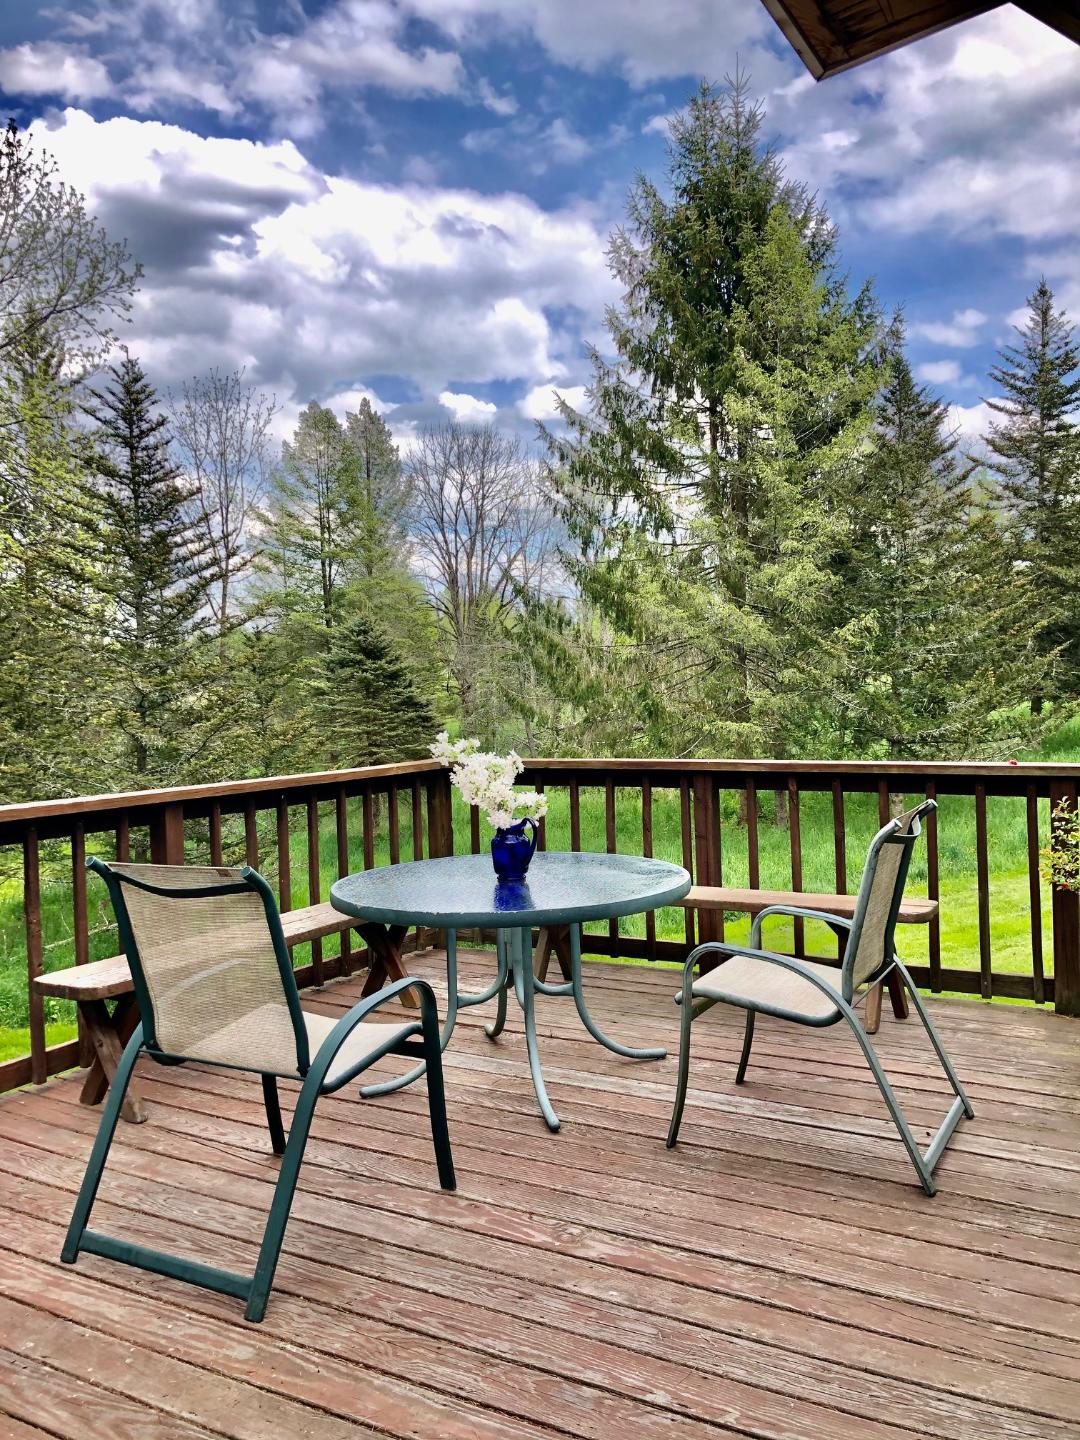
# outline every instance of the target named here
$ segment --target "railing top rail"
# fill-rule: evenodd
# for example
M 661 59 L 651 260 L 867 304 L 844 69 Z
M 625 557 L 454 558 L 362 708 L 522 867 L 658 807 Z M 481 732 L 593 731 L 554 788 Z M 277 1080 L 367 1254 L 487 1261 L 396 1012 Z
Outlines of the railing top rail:
M 858 788 L 867 781 L 907 779 L 920 782 L 1005 781 L 1010 793 L 1021 793 L 1024 785 L 1031 782 L 1080 782 L 1080 764 L 1020 762 L 806 760 L 771 760 L 728 758 L 542 758 L 525 759 L 526 773 L 609 774 L 704 774 L 849 779 Z M 114 812 L 151 810 L 170 804 L 207 805 L 216 801 L 297 792 L 301 794 L 332 787 L 375 785 L 395 779 L 438 773 L 443 767 L 432 759 L 384 765 L 90 796 L 68 797 L 0 806 L 0 836 L 11 837 L 15 832 L 45 822 L 104 815 Z
M 812 759 L 790 760 L 719 758 L 640 758 L 621 757 L 604 759 L 584 758 L 525 758 L 525 770 L 569 771 L 682 772 L 732 772 L 752 774 L 815 775 L 874 777 L 910 776 L 915 777 L 951 776 L 980 779 L 1012 778 L 1080 780 L 1080 763 L 1002 762 L 916 760 L 877 761 Z
M 343 770 L 299 774 L 90 796 L 61 798 L 17 804 L 0 805 L 0 827 L 16 822 L 31 825 L 39 820 L 91 812 L 141 809 L 163 805 L 298 790 L 302 791 L 345 784 L 377 783 L 399 777 L 441 771 L 441 764 L 433 760 L 413 761 Z

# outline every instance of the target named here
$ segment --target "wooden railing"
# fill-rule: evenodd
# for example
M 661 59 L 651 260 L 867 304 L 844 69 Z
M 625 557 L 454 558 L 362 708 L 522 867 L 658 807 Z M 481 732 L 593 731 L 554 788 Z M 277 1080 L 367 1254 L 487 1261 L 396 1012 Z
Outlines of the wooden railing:
M 889 819 L 894 797 L 903 806 L 925 796 L 946 805 L 950 796 L 969 800 L 974 840 L 959 866 L 968 868 L 975 892 L 977 968 L 942 964 L 942 920 L 932 922 L 927 939 L 927 963 L 910 965 L 916 981 L 930 990 L 1053 1003 L 1059 1012 L 1080 1016 L 1080 895 L 1055 887 L 1044 887 L 1040 877 L 1040 851 L 1049 840 L 1051 811 L 1063 800 L 1076 808 L 1080 765 L 938 762 L 577 759 L 529 761 L 521 780 L 551 795 L 562 786 L 568 796 L 570 848 L 580 847 L 583 793 L 603 793 L 603 844 L 583 847 L 616 850 L 618 796 L 634 795 L 641 808 L 639 853 L 653 853 L 654 809 L 658 792 L 678 799 L 681 860 L 701 886 L 725 884 L 725 837 L 740 837 L 741 874 L 726 882 L 755 888 L 814 889 L 847 893 L 857 885 L 866 846 L 851 843 L 849 814 L 853 802 L 871 803 L 873 828 Z M 995 969 L 988 802 L 1018 807 L 1022 840 L 1014 860 L 1024 873 L 1028 965 L 1022 971 Z M 724 936 L 725 919 L 721 912 L 686 913 L 684 940 L 674 943 L 655 939 L 655 923 L 649 923 L 644 940 L 624 936 L 612 925 L 607 936 L 591 934 L 584 945 L 588 953 L 679 960 L 689 944 Z M 811 797 L 828 807 L 831 823 L 832 873 L 810 884 L 805 876 L 802 810 Z M 770 796 L 780 796 L 785 839 L 785 874 L 762 875 L 760 802 Z M 925 828 L 925 891 L 930 898 L 941 899 L 941 817 L 931 814 Z M 1043 890 L 1050 889 L 1052 973 L 1046 973 Z M 805 925 L 795 923 L 793 953 L 805 956 Z M 1016 922 L 1014 897 L 1010 896 L 1010 918 Z
M 699 884 L 848 892 L 857 885 L 869 833 L 897 806 L 930 795 L 943 807 L 925 826 L 926 843 L 908 888 L 942 900 L 942 918 L 928 927 L 925 962 L 910 967 L 926 989 L 1055 1004 L 1059 1012 L 1080 1016 L 1080 896 L 1040 881 L 1040 849 L 1048 842 L 1051 810 L 1063 800 L 1076 807 L 1080 765 L 924 763 L 538 759 L 528 762 L 520 782 L 545 790 L 551 807 L 539 843 L 560 849 L 623 850 L 680 860 Z M 445 771 L 432 762 L 416 763 L 0 807 L 0 855 L 11 891 L 22 877 L 18 924 L 25 952 L 6 959 L 25 962 L 29 1028 L 28 1054 L 0 1064 L 0 1092 L 54 1074 L 87 1058 L 79 1040 L 48 1046 L 43 1002 L 31 983 L 58 946 L 61 963 L 84 963 L 117 948 L 102 902 L 88 899 L 85 866 L 87 852 L 173 863 L 252 863 L 275 879 L 282 909 L 323 899 L 327 877 L 380 863 L 454 853 L 453 802 Z M 686 912 L 659 918 L 586 927 L 585 953 L 679 961 L 693 943 L 725 934 L 723 911 Z M 297 972 L 300 984 L 321 984 L 358 963 L 346 935 L 336 955 L 317 943 Z M 972 910 L 971 964 L 944 963 L 943 930 L 954 954 L 953 913 Z M 456 849 L 477 852 L 485 842 L 477 814 L 458 815 Z M 48 914 L 63 940 L 45 941 L 43 894 L 49 876 L 65 915 Z M 1010 883 L 994 895 L 991 860 L 1005 846 Z M 796 924 L 790 937 L 794 954 L 806 954 L 805 925 Z M 1012 964 L 994 963 L 1008 940 Z M 1023 932 L 1022 961 L 1015 958 L 1018 926 Z M 1044 898 L 1049 901 L 1049 934 L 1043 920 Z
M 116 952 L 117 942 L 108 917 L 95 924 L 88 900 L 85 861 L 89 848 L 106 858 L 153 860 L 158 863 L 249 863 L 274 878 L 282 911 L 324 899 L 324 851 L 329 840 L 337 875 L 376 864 L 376 843 L 390 862 L 450 853 L 453 845 L 447 773 L 433 761 L 348 770 L 0 807 L 0 861 L 11 874 L 20 866 L 29 1030 L 28 1054 L 0 1064 L 0 1093 L 30 1081 L 36 1083 L 87 1058 L 84 1040 L 47 1046 L 43 999 L 31 982 L 43 970 L 46 954 L 43 920 L 44 870 L 48 871 L 68 913 L 56 923 L 65 960 L 78 963 Z M 309 962 L 296 970 L 299 984 L 319 984 L 352 968 L 356 960 L 346 931 L 338 955 L 324 955 L 325 942 L 311 942 Z M 303 838 L 301 875 L 294 874 L 296 839 Z

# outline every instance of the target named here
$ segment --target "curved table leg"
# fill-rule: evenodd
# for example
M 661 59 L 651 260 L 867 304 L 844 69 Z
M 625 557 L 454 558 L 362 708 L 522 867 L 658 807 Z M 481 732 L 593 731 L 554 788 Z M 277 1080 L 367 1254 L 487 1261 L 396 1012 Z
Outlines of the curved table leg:
M 498 963 L 498 977 L 496 982 L 497 1010 L 495 1021 L 485 1024 L 485 1032 L 489 1039 L 495 1039 L 502 1031 L 505 1025 L 507 1006 L 507 994 L 509 983 L 509 967 L 507 955 L 509 940 L 505 931 L 497 931 L 496 944 Z M 481 997 L 470 997 L 467 1003 L 478 1003 L 482 999 L 492 998 L 490 990 Z
M 457 985 L 457 957 L 456 932 L 449 929 L 446 933 L 447 978 L 447 1003 L 446 1016 L 440 1036 L 440 1050 L 445 1051 L 454 1030 L 459 1000 Z M 363 1098 L 371 1098 L 395 1092 L 414 1082 L 426 1073 L 426 1062 L 421 1062 L 403 1075 L 391 1080 L 361 1087 L 360 1093 Z
M 531 929 L 519 929 L 509 932 L 516 986 L 522 1005 L 530 1070 L 535 1093 L 543 1116 L 550 1130 L 556 1133 L 560 1128 L 560 1122 L 548 1097 L 541 1067 L 535 1024 L 534 1001 L 535 997 L 531 947 Z
M 579 925 L 571 925 L 570 930 L 570 939 L 573 993 L 579 1017 L 590 1035 L 609 1050 L 625 1058 L 640 1059 L 660 1059 L 666 1057 L 666 1049 L 658 1047 L 639 1048 L 626 1046 L 607 1037 L 594 1022 L 586 1006 L 583 990 L 580 931 Z

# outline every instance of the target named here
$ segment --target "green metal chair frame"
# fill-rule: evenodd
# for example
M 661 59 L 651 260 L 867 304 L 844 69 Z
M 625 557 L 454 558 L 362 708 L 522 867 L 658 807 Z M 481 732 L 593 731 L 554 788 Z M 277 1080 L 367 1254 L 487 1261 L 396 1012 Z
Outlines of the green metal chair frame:
M 926 1195 L 936 1194 L 933 1172 L 961 1116 L 971 1119 L 975 1114 L 907 969 L 894 951 L 894 932 L 915 841 L 921 833 L 920 818 L 938 807 L 929 799 L 905 815 L 891 821 L 878 832 L 870 846 L 853 917 L 847 918 L 796 906 L 777 905 L 764 908 L 753 920 L 750 946 L 720 941 L 702 943 L 688 957 L 684 967 L 683 988 L 674 999 L 681 1008 L 681 1041 L 676 1096 L 667 1139 L 668 1149 L 676 1145 L 686 1098 L 692 1021 L 721 1001 L 746 1009 L 746 1026 L 735 1083 L 743 1084 L 751 1052 L 756 1012 L 818 1028 L 846 1021 L 855 1035 Z M 925 1152 L 918 1146 L 876 1052 L 854 1010 L 856 984 L 876 985 L 895 970 L 905 986 L 954 1094 L 950 1108 Z M 834 1010 L 818 1018 L 728 992 L 695 997 L 693 973 L 700 960 L 716 954 L 745 957 L 794 973 L 827 997 Z M 823 921 L 847 941 L 838 989 L 797 959 L 760 948 L 763 920 L 775 915 Z M 879 965 L 856 978 L 855 967 L 881 859 L 890 845 L 903 847 L 892 884 Z M 714 989 L 723 973 L 723 966 L 712 973 Z
M 246 1320 L 262 1321 L 278 1261 L 317 1099 L 344 1087 L 385 1054 L 419 1057 L 426 1065 L 431 1130 L 441 1188 L 454 1191 L 456 1182 L 447 1124 L 436 999 L 428 983 L 407 976 L 356 1003 L 336 1024 L 311 1058 L 294 974 L 273 892 L 263 877 L 249 867 L 216 872 L 226 883 L 163 889 L 128 873 L 123 874 L 95 857 L 86 866 L 102 877 L 109 889 L 122 944 L 129 962 L 141 1019 L 124 1050 L 105 1107 L 62 1250 L 62 1262 L 73 1265 L 80 1253 L 92 1253 L 244 1299 Z M 300 1090 L 287 1140 L 281 1116 L 276 1074 L 262 1073 L 263 1094 L 273 1153 L 283 1157 L 253 1276 L 246 1276 L 109 1236 L 87 1228 L 134 1065 L 141 1053 L 162 1064 L 181 1064 L 194 1057 L 170 1053 L 157 1045 L 154 1007 L 124 894 L 124 886 L 133 886 L 183 904 L 186 899 L 255 892 L 261 897 L 285 1001 L 293 1027 Z M 392 1028 L 393 1039 L 375 1048 L 328 1083 L 327 1076 L 340 1049 L 359 1023 L 377 1009 L 410 987 L 420 998 L 420 1022 Z M 226 1065 L 231 1068 L 260 1074 L 247 1065 Z M 198 1063 L 224 1064 L 199 1058 Z

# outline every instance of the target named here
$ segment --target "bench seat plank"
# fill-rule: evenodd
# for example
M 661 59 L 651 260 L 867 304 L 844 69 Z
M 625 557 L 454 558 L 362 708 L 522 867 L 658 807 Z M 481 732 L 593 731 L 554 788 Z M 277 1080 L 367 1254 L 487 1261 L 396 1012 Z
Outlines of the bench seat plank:
M 117 998 L 133 989 L 126 956 L 118 955 L 79 966 L 74 966 L 35 977 L 34 984 L 39 993 L 78 1002 L 85 1002 Z M 285 938 L 290 947 L 345 930 L 355 922 L 327 902 L 283 913 L 281 917 Z
M 723 887 L 693 886 L 679 903 L 682 907 L 708 910 L 722 909 L 753 914 L 773 905 L 791 905 L 830 913 L 849 918 L 853 917 L 857 899 L 856 895 L 819 894 L 804 892 L 743 889 Z M 938 914 L 938 901 L 919 898 L 906 898 L 901 903 L 897 920 L 910 924 L 927 924 Z

